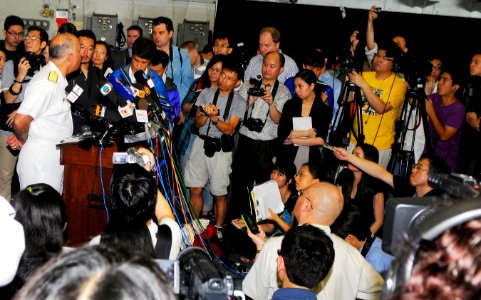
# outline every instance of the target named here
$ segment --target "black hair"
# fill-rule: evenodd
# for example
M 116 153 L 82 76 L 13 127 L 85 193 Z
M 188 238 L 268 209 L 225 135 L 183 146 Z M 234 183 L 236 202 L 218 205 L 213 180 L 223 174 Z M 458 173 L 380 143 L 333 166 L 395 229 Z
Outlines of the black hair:
M 213 47 L 212 43 L 207 43 L 209 44 L 206 44 L 200 52 L 201 53 L 205 54 L 213 52 L 212 46 Z
M 155 253 L 151 236 L 147 224 L 142 221 L 134 221 L 122 218 L 123 217 L 115 217 L 117 218 L 112 218 L 106 226 L 101 234 L 100 244 L 104 244 L 117 249 L 119 247 L 131 253 L 139 252 L 149 258 L 155 258 Z
M 386 57 L 393 58 L 394 61 L 398 61 L 403 55 L 402 51 L 392 39 L 381 39 L 378 43 L 378 51 L 382 50 L 386 51 Z
M 273 53 L 277 53 L 278 55 L 280 67 L 284 67 L 285 63 L 285 56 L 281 53 L 277 51 L 270 51 L 272 52 L 268 52 L 264 57 L 264 60 L 269 54 Z
M 157 193 L 157 188 L 152 176 L 148 171 L 136 164 L 117 165 L 111 177 L 110 188 L 110 194 L 112 211 L 112 217 L 122 217 L 129 220 L 146 222 L 153 217 Z
M 323 174 L 321 174 L 321 171 L 319 167 L 315 163 L 311 162 L 306 162 L 308 163 L 305 163 L 300 167 L 305 166 L 308 168 L 309 172 L 313 178 L 314 179 L 320 179 L 322 182 L 323 176 Z
M 285 175 L 288 184 L 288 188 L 290 192 L 296 191 L 295 184 L 295 179 L 296 169 L 295 165 L 291 162 L 284 160 L 278 158 L 274 164 L 273 165 L 272 170 L 275 170 Z M 291 182 L 289 185 L 289 180 L 291 180 Z
M 272 170 L 276 170 L 282 173 L 286 176 L 287 180 L 291 179 L 294 180 L 294 177 L 296 173 L 296 169 L 295 165 L 291 162 L 288 162 L 284 160 L 278 159 L 277 159 L 273 166 Z
M 76 35 L 78 32 L 77 27 L 73 24 L 69 22 L 65 22 L 67 23 L 64 23 L 59 27 L 57 32 L 60 33 L 70 33 Z M 95 42 L 95 39 L 94 40 Z
M 131 26 L 127 28 L 127 32 L 133 30 L 135 30 L 139 32 L 140 37 L 144 36 L 143 35 L 143 30 L 140 26 L 136 25 L 131 25 Z
M 48 34 L 44 29 L 37 26 L 30 26 L 27 31 L 27 32 L 34 31 L 38 31 L 40 34 L 40 41 L 43 42 L 48 42 L 49 39 Z
M 49 184 L 40 183 L 28 186 L 16 194 L 12 198 L 11 203 L 16 212 L 15 218 L 23 227 L 25 238 L 25 250 L 20 261 L 16 279 L 19 286 L 28 278 L 28 276 L 51 258 L 61 252 L 64 241 L 64 229 L 66 222 L 65 205 L 61 195 L 53 188 Z
M 309 66 L 316 68 L 322 68 L 326 65 L 326 61 L 327 57 L 326 53 L 317 49 L 313 49 L 308 52 L 304 57 L 303 62 L 304 65 Z
M 19 17 L 15 15 L 11 15 L 7 17 L 6 18 L 4 22 L 4 30 L 8 31 L 9 30 L 11 26 L 13 26 L 17 25 L 22 27 L 23 28 L 24 28 L 24 24 L 23 20 Z
M 460 85 L 460 88 L 463 80 L 463 73 L 464 69 L 461 69 L 452 62 L 447 62 L 447 63 L 443 65 L 443 68 L 440 74 L 447 73 L 450 75 L 452 82 L 453 85 Z M 461 90 L 461 87 L 460 89 L 457 90 Z
M 165 24 L 167 31 L 170 32 L 174 30 L 173 27 L 173 23 L 171 19 L 166 17 L 164 17 L 160 16 L 162 17 L 158 17 L 152 21 L 152 26 L 157 26 L 161 24 Z
M 151 61 L 153 58 L 156 47 L 155 43 L 150 39 L 142 37 L 139 37 L 134 43 L 132 47 L 132 56 L 136 55 L 137 56 L 143 59 L 145 59 Z
M 418 161 L 422 159 L 427 159 L 429 162 L 429 175 L 438 174 L 450 174 L 451 171 L 449 165 L 440 157 L 434 154 L 425 153 L 420 156 L 420 157 Z
M 223 63 L 223 70 L 228 70 L 233 72 L 237 74 L 237 76 L 238 80 L 242 80 L 244 76 L 244 70 L 241 65 L 239 61 L 234 57 L 236 56 L 228 55 L 227 55 Z
M 104 72 L 109 68 L 113 68 L 113 60 L 112 56 L 111 47 L 107 42 L 101 41 L 97 41 L 96 40 L 95 45 L 101 44 L 99 45 L 103 45 L 106 49 L 106 54 L 107 58 L 103 65 L 102 70 L 102 72 Z
M 318 83 L 317 82 L 317 78 L 315 74 L 312 70 L 306 69 L 302 69 L 304 70 L 300 70 L 295 76 L 295 78 L 299 78 L 306 82 L 309 85 Z
M 373 195 L 374 191 L 373 182 L 374 178 L 368 174 L 362 172 L 361 180 L 358 184 L 357 189 L 357 195 L 361 198 L 360 202 L 367 201 L 372 201 L 372 199 L 365 199 L 364 197 L 368 195 Z M 343 196 L 346 201 L 351 198 L 351 194 L 353 186 L 354 179 L 354 175 L 352 171 L 346 168 L 343 172 L 345 172 L 345 177 L 338 177 L 335 182 L 342 187 Z M 364 159 L 377 163 L 379 158 L 379 153 L 377 149 L 373 145 L 362 143 L 355 146 L 361 148 L 364 154 Z
M 154 52 L 154 55 L 152 60 L 151 61 L 151 65 L 156 66 L 160 64 L 165 68 L 168 66 L 169 62 L 169 56 L 165 51 L 156 49 Z
M 228 41 L 229 47 L 235 50 L 236 46 L 236 42 L 233 37 L 226 33 L 220 32 L 219 32 L 215 34 L 213 40 L 214 41 L 217 39 L 225 39 Z
M 310 225 L 304 225 L 295 227 L 288 231 L 282 241 L 280 254 L 283 258 L 287 275 L 290 281 L 295 284 L 312 289 L 316 287 L 326 276 L 333 265 L 335 254 L 332 240 L 320 229 Z
M 217 55 L 213 57 L 208 63 L 205 70 L 201 76 L 199 80 L 201 83 L 203 88 L 204 87 L 211 87 L 211 83 L 208 72 L 209 69 L 219 62 L 221 62 L 223 66 L 225 61 L 226 57 L 225 55 Z
M 107 299 L 117 299 L 121 300 L 134 299 L 164 299 L 171 300 L 176 299 L 167 276 L 155 262 L 141 255 L 128 253 L 116 248 L 99 245 L 91 247 L 84 247 L 62 254 L 48 262 L 42 269 L 31 277 L 25 286 L 17 295 L 18 299 L 79 299 L 86 298 L 94 300 Z M 87 284 L 91 288 L 86 288 Z
M 94 42 L 95 43 L 97 39 L 95 34 L 92 30 L 86 29 L 78 31 L 75 35 L 79 38 L 82 37 L 91 38 Z
M 331 227 L 332 233 L 333 233 L 344 239 L 350 234 L 354 235 L 359 241 L 363 241 L 367 239 L 371 234 L 370 229 L 370 225 L 367 217 L 364 212 L 358 207 L 349 203 L 347 203 L 342 212 Z

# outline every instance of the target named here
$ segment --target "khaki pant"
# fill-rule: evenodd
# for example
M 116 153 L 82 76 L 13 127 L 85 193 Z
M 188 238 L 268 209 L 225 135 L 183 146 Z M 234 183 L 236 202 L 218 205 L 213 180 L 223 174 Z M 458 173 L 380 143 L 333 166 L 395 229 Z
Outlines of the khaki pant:
M 7 138 L 12 134 L 0 133 L 0 195 L 9 201 L 10 201 L 11 197 L 11 187 L 12 179 L 18 157 L 18 155 L 12 154 L 12 151 L 8 146 L 6 142 Z

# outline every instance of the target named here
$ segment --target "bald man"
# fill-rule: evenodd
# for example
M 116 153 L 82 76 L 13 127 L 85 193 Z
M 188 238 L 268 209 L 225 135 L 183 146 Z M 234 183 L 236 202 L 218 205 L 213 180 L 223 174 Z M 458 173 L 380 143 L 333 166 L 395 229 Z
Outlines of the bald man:
M 34 76 L 27 87 L 23 101 L 19 108 L 15 117 L 13 126 L 14 134 L 7 141 L 10 147 L 14 149 L 21 149 L 18 161 L 17 168 L 21 190 L 29 185 L 37 183 L 46 183 L 62 193 L 63 181 L 63 167 L 60 163 L 60 150 L 55 147 L 60 141 L 71 136 L 73 131 L 70 103 L 66 98 L 65 90 L 67 83 L 66 76 L 79 68 L 80 64 L 80 46 L 78 38 L 71 34 L 57 34 L 50 43 L 50 62 Z
M 317 299 L 344 299 L 348 300 L 357 299 L 380 299 L 383 282 L 382 277 L 373 269 L 356 249 L 337 236 L 331 233 L 329 226 L 334 222 L 343 209 L 344 201 L 340 189 L 329 183 L 322 182 L 314 184 L 305 190 L 297 200 L 293 213 L 299 222 L 299 226 L 309 224 L 320 228 L 332 239 L 335 252 L 335 257 L 332 269 L 328 275 L 314 291 L 317 293 Z M 269 239 L 264 245 L 253 266 L 243 281 L 243 290 L 246 295 L 254 299 L 271 299 L 274 292 L 279 288 L 276 269 L 277 252 L 281 247 L 283 236 Z

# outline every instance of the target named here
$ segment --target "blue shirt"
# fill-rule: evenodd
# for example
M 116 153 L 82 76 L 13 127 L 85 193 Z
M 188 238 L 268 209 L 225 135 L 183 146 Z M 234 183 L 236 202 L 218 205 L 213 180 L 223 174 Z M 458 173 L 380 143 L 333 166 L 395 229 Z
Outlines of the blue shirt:
M 334 121 L 336 115 L 338 110 L 338 101 L 340 94 L 342 86 L 342 84 L 340 80 L 336 78 L 328 71 L 326 71 L 318 80 L 325 84 L 329 86 L 333 89 L 334 93 L 333 105 L 331 107 L 331 103 L 329 103 L 329 107 L 333 108 L 332 111 L 332 120 Z
M 368 262 L 370 264 L 376 269 L 376 271 L 383 275 L 387 272 L 391 264 L 394 259 L 394 257 L 388 254 L 382 250 L 382 241 L 380 238 L 376 237 L 369 250 L 365 258 Z M 362 252 L 362 247 L 361 250 Z
M 317 300 L 316 295 L 313 291 L 304 289 L 294 288 L 280 288 L 274 292 L 273 297 L 272 295 L 272 300 Z
M 168 77 L 172 79 L 177 87 L 180 97 L 181 102 L 187 94 L 189 88 L 194 80 L 192 69 L 189 56 L 185 50 L 176 46 L 172 45 L 172 53 L 169 54 L 173 57 L 171 61 L 169 61 L 168 69 L 166 73 Z M 182 56 L 182 60 L 181 62 L 180 56 Z

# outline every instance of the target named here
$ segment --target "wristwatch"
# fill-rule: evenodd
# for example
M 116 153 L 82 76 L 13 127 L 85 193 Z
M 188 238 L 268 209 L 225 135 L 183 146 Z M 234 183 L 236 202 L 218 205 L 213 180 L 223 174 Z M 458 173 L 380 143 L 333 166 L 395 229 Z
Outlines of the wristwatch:
M 217 125 L 220 120 L 218 119 L 217 121 L 211 120 L 211 121 L 214 126 L 218 126 Z

